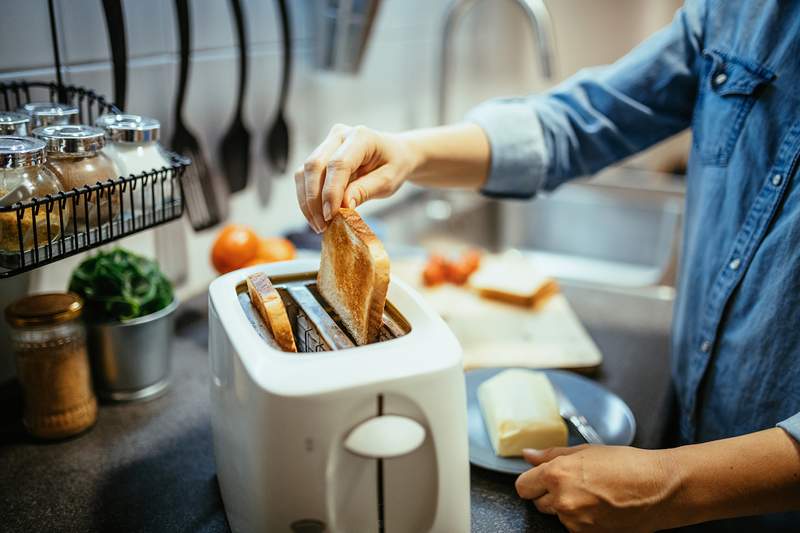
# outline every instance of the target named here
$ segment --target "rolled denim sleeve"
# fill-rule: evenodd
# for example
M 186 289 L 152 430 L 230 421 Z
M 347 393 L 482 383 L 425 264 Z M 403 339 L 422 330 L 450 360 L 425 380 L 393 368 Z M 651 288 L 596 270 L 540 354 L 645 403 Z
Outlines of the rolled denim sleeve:
M 509 198 L 531 198 L 542 187 L 548 164 L 548 149 L 545 143 L 541 124 L 534 107 L 525 98 L 491 100 L 472 110 L 467 116 L 467 120 L 477 123 L 484 131 L 489 139 L 491 150 L 490 176 L 482 191 L 486 196 Z
M 799 413 L 777 424 L 777 427 L 779 427 L 786 431 L 789 435 L 797 441 L 800 441 L 800 413 Z
M 592 174 L 689 127 L 698 89 L 706 0 L 689 0 L 676 14 L 672 23 L 648 39 L 613 65 L 583 70 L 548 93 L 526 97 L 491 100 L 473 109 L 466 118 L 482 127 L 491 143 L 491 160 L 488 179 L 483 190 L 486 195 L 525 198 L 533 196 L 541 189 L 551 190 L 569 179 Z

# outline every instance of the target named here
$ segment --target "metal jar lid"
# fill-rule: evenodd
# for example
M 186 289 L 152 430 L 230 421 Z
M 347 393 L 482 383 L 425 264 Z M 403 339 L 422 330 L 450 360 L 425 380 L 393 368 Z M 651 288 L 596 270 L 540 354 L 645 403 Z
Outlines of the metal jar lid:
M 154 118 L 131 114 L 107 114 L 99 117 L 96 121 L 96 126 L 104 129 L 108 138 L 115 142 L 138 143 L 151 142 L 158 141 L 160 134 L 160 122 Z
M 100 128 L 84 125 L 53 125 L 35 129 L 33 134 L 46 142 L 47 154 L 82 155 L 93 155 L 105 146 L 104 132 Z
M 27 136 L 30 122 L 30 117 L 24 113 L 2 111 L 4 112 L 0 112 L 0 135 Z
M 0 168 L 7 169 L 25 168 L 42 164 L 45 159 L 45 143 L 41 140 L 28 137 L 12 136 L 0 136 Z
M 31 127 L 34 128 L 57 124 L 73 124 L 78 122 L 79 114 L 79 109 L 75 106 L 65 104 L 49 102 L 31 102 L 21 107 L 19 111 L 28 115 L 31 117 Z
M 34 327 L 46 326 L 65 322 L 79 318 L 83 307 L 83 303 L 80 297 L 73 293 L 44 293 L 24 297 L 9 305 L 5 311 L 5 317 L 8 324 L 15 328 Z

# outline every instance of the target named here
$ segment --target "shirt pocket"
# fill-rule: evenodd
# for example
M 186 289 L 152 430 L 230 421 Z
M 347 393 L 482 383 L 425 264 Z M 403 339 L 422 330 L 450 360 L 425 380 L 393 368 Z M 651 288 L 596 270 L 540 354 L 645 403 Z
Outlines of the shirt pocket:
M 717 50 L 705 50 L 703 54 L 705 62 L 701 88 L 692 126 L 694 143 L 705 165 L 725 166 L 728 162 L 750 111 L 764 88 L 775 79 L 775 74 L 765 67 Z

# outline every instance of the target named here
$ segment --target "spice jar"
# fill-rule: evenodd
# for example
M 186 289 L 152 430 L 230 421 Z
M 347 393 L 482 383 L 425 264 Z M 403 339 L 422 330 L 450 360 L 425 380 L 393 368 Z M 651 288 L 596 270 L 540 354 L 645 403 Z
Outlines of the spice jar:
M 85 332 L 80 319 L 83 301 L 74 293 L 50 293 L 27 296 L 8 306 L 5 313 L 10 327 L 12 349 L 16 355 L 17 374 L 23 390 L 24 400 L 24 410 L 23 421 L 28 431 L 35 436 L 46 439 L 57 439 L 75 435 L 89 428 L 95 423 L 97 415 L 97 402 L 92 390 Z
M 4 112 L 0 112 L 0 135 L 27 136 L 29 132 L 30 117 L 24 113 L 2 111 Z
M 138 175 L 171 167 L 171 163 L 158 141 L 160 136 L 160 124 L 158 120 L 138 115 L 128 114 L 109 114 L 98 117 L 96 125 L 105 130 L 108 142 L 103 150 L 115 163 L 122 176 Z M 177 186 L 173 189 L 166 187 L 163 192 L 165 201 L 176 200 L 181 192 Z M 157 187 L 155 197 L 156 202 L 162 202 L 161 188 Z M 134 195 L 135 208 L 139 210 L 141 201 L 139 195 Z M 145 205 L 152 203 L 152 195 L 144 194 Z
M 19 111 L 29 116 L 31 120 L 30 129 L 52 125 L 77 124 L 79 121 L 79 109 L 75 106 L 65 104 L 49 102 L 32 102 L 21 107 Z
M 104 152 L 116 163 L 121 175 L 139 174 L 172 166 L 158 141 L 160 137 L 160 122 L 155 119 L 138 115 L 128 114 L 108 114 L 98 118 L 95 124 L 106 132 L 106 138 L 111 142 L 106 145 Z
M 0 136 L 0 208 L 7 207 L 34 197 L 42 198 L 49 194 L 55 194 L 62 190 L 61 186 L 57 178 L 44 168 L 45 156 L 45 143 L 40 140 L 26 137 Z M 68 211 L 59 216 L 59 207 L 55 206 L 48 214 L 46 207 L 40 206 L 35 218 L 31 206 L 24 209 L 22 219 L 15 210 L 0 211 L 0 253 L 20 253 L 20 239 L 22 243 L 22 251 L 30 250 L 36 244 L 41 245 L 48 242 L 48 218 L 50 240 L 57 238 L 61 234 L 60 220 L 68 220 Z
M 55 125 L 36 129 L 33 134 L 46 142 L 47 160 L 46 167 L 57 177 L 65 191 L 93 185 L 118 178 L 119 174 L 113 162 L 101 151 L 105 144 L 104 133 L 100 128 L 83 125 Z M 86 195 L 82 194 L 78 195 L 75 202 L 70 202 L 75 210 L 74 216 L 78 224 L 77 228 L 73 228 L 72 219 L 66 226 L 65 230 L 72 232 L 83 231 L 99 226 L 116 218 L 119 214 L 119 194 L 111 194 L 110 190 L 96 190 Z M 111 220 L 109 220 L 109 202 L 111 202 Z

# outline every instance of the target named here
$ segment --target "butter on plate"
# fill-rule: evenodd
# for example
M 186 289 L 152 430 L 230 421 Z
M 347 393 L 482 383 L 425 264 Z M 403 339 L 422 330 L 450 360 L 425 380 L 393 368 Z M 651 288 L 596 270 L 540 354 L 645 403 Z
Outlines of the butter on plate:
M 567 445 L 568 429 L 559 412 L 557 397 L 549 380 L 544 373 L 520 369 L 508 369 L 483 382 L 478 388 L 478 399 L 488 433 L 496 454 L 504 457 L 521 456 L 524 448 L 540 449 Z

